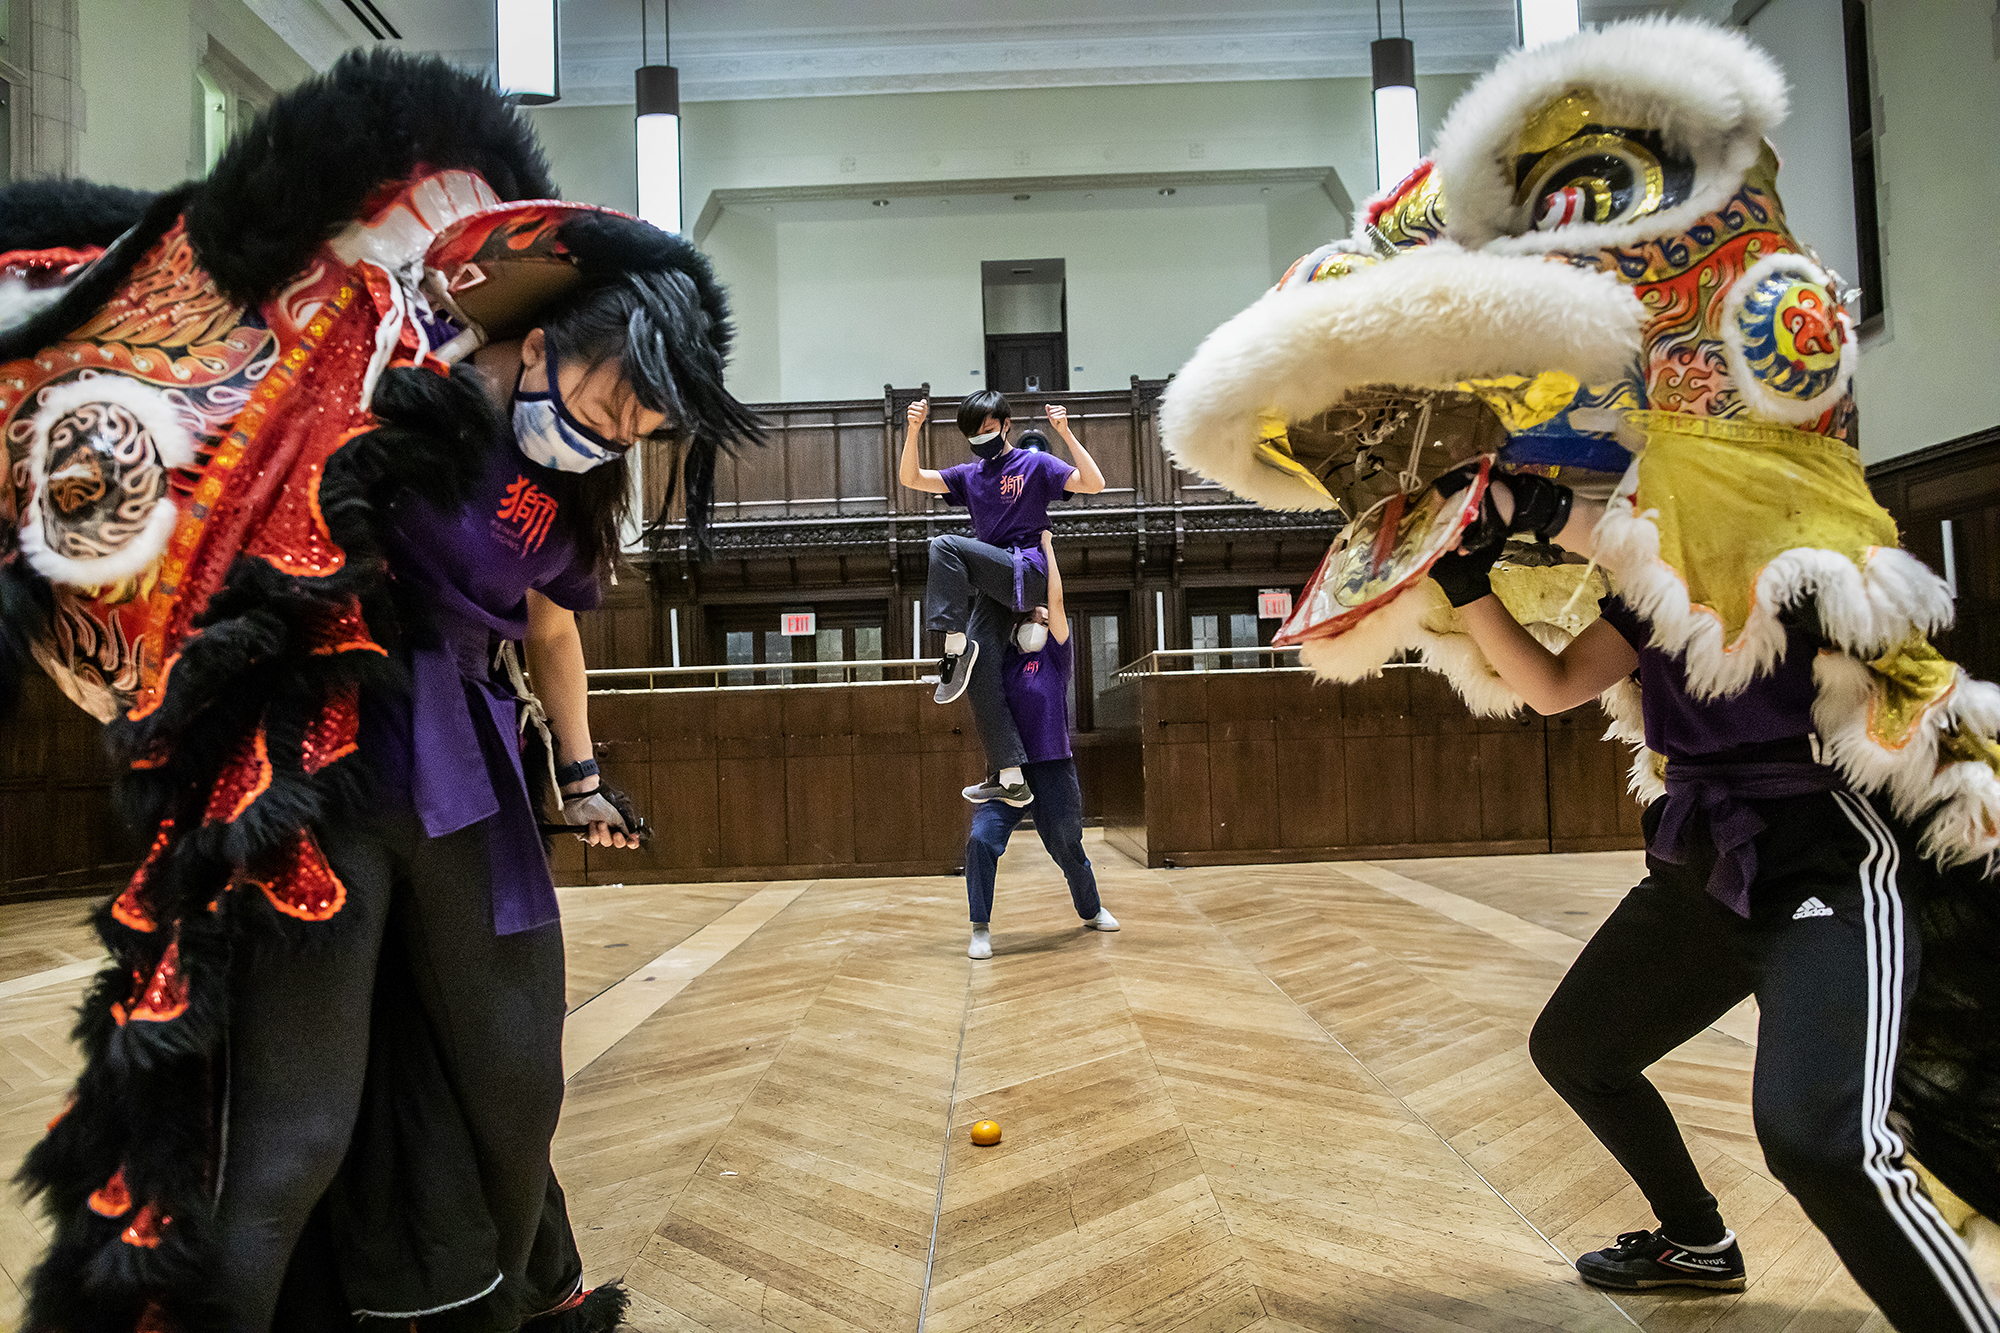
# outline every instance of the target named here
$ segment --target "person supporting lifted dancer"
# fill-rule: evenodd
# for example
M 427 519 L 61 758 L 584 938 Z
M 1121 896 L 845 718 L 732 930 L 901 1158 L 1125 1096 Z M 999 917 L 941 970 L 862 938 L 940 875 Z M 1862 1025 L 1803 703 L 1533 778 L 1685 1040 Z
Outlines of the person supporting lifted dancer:
M 1017 449 L 1006 437 L 1011 415 L 1005 396 L 985 389 L 963 400 L 957 422 L 978 460 L 935 471 L 919 467 L 918 438 L 929 412 L 928 399 L 911 404 L 898 481 L 910 489 L 947 496 L 948 503 L 968 508 L 974 536 L 943 535 L 932 539 L 925 601 L 928 627 L 946 635 L 936 702 L 949 704 L 970 689 L 970 701 L 987 759 L 989 781 L 966 789 L 967 799 L 977 803 L 998 800 L 1019 807 L 1035 799 L 1021 769 L 1027 758 L 995 669 L 978 670 L 980 658 L 997 663 L 1014 617 L 1045 600 L 1048 576 L 1038 535 L 1048 526 L 1048 505 L 1073 493 L 1095 494 L 1105 488 L 1102 472 L 1068 427 L 1066 409 L 1051 404 L 1044 412 L 1077 461 L 1074 469 L 1045 451 Z
M 1106 932 L 1119 930 L 1118 920 L 1102 906 L 1091 865 L 1083 849 L 1081 795 L 1069 735 L 1068 696 L 1074 658 L 1059 572 L 1050 533 L 1042 532 L 1040 548 L 1046 566 L 1048 593 L 1046 606 L 1036 606 L 1018 620 L 998 667 L 1006 704 L 1025 746 L 1024 780 L 1035 801 L 1035 827 L 1046 849 L 1064 873 L 1078 914 L 1089 928 Z M 990 926 L 997 864 L 1023 815 L 1016 801 L 984 802 L 974 816 L 966 851 L 966 880 L 972 932 L 968 955 L 981 960 L 992 957 Z

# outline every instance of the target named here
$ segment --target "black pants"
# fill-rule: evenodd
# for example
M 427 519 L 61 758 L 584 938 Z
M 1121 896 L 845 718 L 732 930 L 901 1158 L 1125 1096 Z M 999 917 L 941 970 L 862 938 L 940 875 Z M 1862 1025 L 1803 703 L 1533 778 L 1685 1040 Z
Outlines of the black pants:
M 559 924 L 505 937 L 494 935 L 483 826 L 431 840 L 407 812 L 323 837 L 322 846 L 349 893 L 337 932 L 307 947 L 267 934 L 239 955 L 234 986 L 226 1170 L 218 1210 L 224 1289 L 240 1333 L 269 1331 L 292 1251 L 316 1205 L 341 1175 L 351 1239 L 337 1242 L 346 1296 L 358 1310 L 406 1316 L 481 1297 L 532 1312 L 537 1294 L 520 1290 L 550 1194 L 549 1150 L 562 1100 L 561 1034 L 565 1011 L 563 946 Z M 379 1190 L 391 1178 L 401 1204 L 385 1209 Z M 364 1141 L 342 1172 L 359 1129 Z
M 1754 1124 L 1770 1168 L 1832 1243 L 1854 1278 L 1902 1333 L 2000 1332 L 2000 1313 L 1972 1273 L 1963 1246 L 1919 1189 L 1887 1116 L 1905 1006 L 1920 963 L 1917 924 L 1905 901 L 1928 873 L 1906 833 L 1868 801 L 1844 792 L 1755 803 L 1767 826 L 1757 843 L 1759 869 L 1746 922 L 1705 893 L 1703 867 L 1675 867 L 1649 857 L 1649 873 L 1595 934 L 1546 1006 L 1530 1038 L 1536 1066 L 1639 1184 L 1667 1235 L 1684 1243 L 1702 1243 L 1717 1224 L 1716 1201 L 1703 1185 L 1667 1105 L 1642 1072 L 1753 993 L 1759 1002 L 1760 1022 L 1753 1091 Z
M 962 632 L 979 645 L 978 657 L 965 689 L 991 772 L 1026 763 L 1026 752 L 1006 701 L 999 669 L 1017 612 L 1047 600 L 1046 577 L 1031 571 L 1018 590 L 1013 552 L 962 536 L 948 534 L 931 540 L 926 592 L 928 627 L 937 632 Z

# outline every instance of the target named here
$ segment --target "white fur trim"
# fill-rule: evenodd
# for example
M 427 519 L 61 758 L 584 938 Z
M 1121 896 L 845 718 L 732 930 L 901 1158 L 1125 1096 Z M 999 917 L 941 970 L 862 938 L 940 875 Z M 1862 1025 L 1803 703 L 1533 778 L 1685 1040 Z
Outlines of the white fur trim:
M 28 459 L 30 491 L 19 529 L 20 546 L 32 567 L 54 583 L 80 587 L 98 587 L 143 574 L 162 554 L 177 522 L 178 510 L 164 493 L 147 516 L 145 526 L 116 551 L 99 558 L 81 560 L 49 549 L 44 532 L 43 498 L 47 480 L 48 434 L 62 417 L 83 405 L 103 401 L 129 410 L 151 437 L 161 462 L 170 469 L 191 466 L 195 460 L 194 441 L 169 400 L 158 390 L 123 375 L 101 374 L 60 384 L 41 393 L 33 423 Z
M 1725 361 L 1737 391 L 1754 413 L 1767 420 L 1788 425 L 1804 425 L 1814 422 L 1848 393 L 1858 359 L 1858 343 L 1846 311 L 1838 306 L 1837 285 L 1824 270 L 1800 254 L 1780 253 L 1766 256 L 1748 268 L 1725 294 L 1720 319 Z M 1738 317 L 1748 296 L 1770 275 L 1782 273 L 1825 287 L 1836 304 L 1831 309 L 1842 338 L 1839 373 L 1828 389 L 1807 400 L 1791 398 L 1769 391 L 1748 361 Z
M 1817 692 L 1813 715 L 1823 754 L 1860 792 L 1886 794 L 1897 816 L 1914 824 L 1935 806 L 1921 832 L 1920 849 L 1944 866 L 1984 860 L 1990 869 L 2000 846 L 2000 780 L 1988 765 L 1978 762 L 1940 762 L 1939 741 L 1946 732 L 1960 731 L 1990 737 L 2000 730 L 2000 686 L 1974 679 L 1959 668 L 1954 685 L 1919 722 L 1902 748 L 1892 750 L 1878 743 L 1867 730 L 1870 706 L 1876 697 L 1876 678 L 1864 661 L 1838 653 L 1822 653 L 1815 665 Z
M 1756 161 L 1763 139 L 1786 118 L 1787 96 L 1784 75 L 1774 60 L 1740 33 L 1699 21 L 1657 17 L 1621 22 L 1506 57 L 1456 102 L 1438 135 L 1434 159 L 1440 172 L 1450 237 L 1474 247 L 1508 236 L 1503 253 L 1581 252 L 1679 232 L 1727 200 Z M 1516 206 L 1509 150 L 1526 119 L 1559 95 L 1577 88 L 1589 89 L 1614 123 L 1658 130 L 1670 146 L 1693 157 L 1697 170 L 1690 198 L 1675 208 L 1626 224 L 1590 224 L 1541 233 L 1532 231 L 1533 199 Z
M 0 279 L 0 331 L 10 330 L 25 323 L 60 299 L 66 289 L 61 285 L 35 289 L 19 278 Z
M 1702 699 L 1731 695 L 1772 669 L 1785 650 L 1786 634 L 1777 612 L 1807 596 L 1815 597 L 1821 624 L 1833 647 L 1866 659 L 1880 656 L 1915 633 L 1928 635 L 1951 623 L 1954 608 L 1945 583 L 1911 555 L 1895 548 L 1871 548 L 1859 565 L 1840 553 L 1803 547 L 1778 554 L 1757 574 L 1749 617 L 1734 642 L 1726 642 L 1722 619 L 1710 609 L 1692 604 L 1684 581 L 1659 556 L 1659 532 L 1650 515 L 1639 515 L 1633 500 L 1637 463 L 1626 474 L 1596 530 L 1594 554 L 1615 579 L 1624 602 L 1653 625 L 1653 644 L 1684 655 L 1690 695 Z
M 1160 415 L 1162 444 L 1176 462 L 1269 509 L 1326 509 L 1327 498 L 1255 459 L 1260 414 L 1273 410 L 1292 422 L 1311 419 L 1362 386 L 1447 387 L 1467 378 L 1561 370 L 1591 384 L 1614 378 L 1637 358 L 1645 311 L 1630 289 L 1614 277 L 1551 261 L 1470 254 L 1451 244 L 1417 248 L 1364 272 L 1295 290 L 1273 291 L 1210 334 L 1166 389 Z

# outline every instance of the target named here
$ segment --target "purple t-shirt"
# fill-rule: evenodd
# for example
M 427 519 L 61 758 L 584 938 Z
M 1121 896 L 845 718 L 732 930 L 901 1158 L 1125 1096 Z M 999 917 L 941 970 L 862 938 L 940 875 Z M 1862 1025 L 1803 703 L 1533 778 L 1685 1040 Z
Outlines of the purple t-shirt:
M 1017 726 L 1029 763 L 1072 757 L 1068 712 L 1068 686 L 1071 672 L 1073 639 L 1059 644 L 1052 635 L 1038 653 L 1026 654 L 1010 643 L 1002 659 L 1002 676 L 1006 702 Z
M 414 808 L 429 836 L 438 837 L 491 818 L 487 840 L 494 872 L 495 930 L 506 935 L 555 920 L 555 900 L 521 769 L 515 696 L 492 678 L 494 642 L 524 638 L 528 622 L 526 593 L 533 588 L 569 610 L 591 610 L 601 598 L 595 570 L 581 560 L 565 522 L 565 507 L 577 503 L 577 476 L 538 465 L 522 456 L 509 433 L 492 443 L 463 503 L 447 508 L 410 495 L 395 502 L 388 553 L 392 576 L 404 596 L 424 608 L 429 631 L 409 647 L 410 693 L 372 693 L 363 705 L 364 750 L 372 756 L 387 802 Z
M 992 460 L 967 462 L 942 470 L 941 476 L 947 487 L 947 503 L 968 508 L 975 539 L 1000 548 L 1039 548 L 1040 534 L 1048 525 L 1048 505 L 1066 499 L 1065 485 L 1076 469 L 1043 450 L 1016 448 Z
M 1698 701 L 1688 693 L 1685 662 L 1681 655 L 1650 645 L 1651 625 L 1614 595 L 1600 601 L 1600 613 L 1638 653 L 1646 746 L 1670 759 L 1716 755 L 1742 746 L 1803 737 L 1813 734 L 1812 707 L 1816 692 L 1812 673 L 1818 644 L 1796 628 L 1788 628 L 1785 652 L 1771 673 L 1758 677 L 1738 694 Z

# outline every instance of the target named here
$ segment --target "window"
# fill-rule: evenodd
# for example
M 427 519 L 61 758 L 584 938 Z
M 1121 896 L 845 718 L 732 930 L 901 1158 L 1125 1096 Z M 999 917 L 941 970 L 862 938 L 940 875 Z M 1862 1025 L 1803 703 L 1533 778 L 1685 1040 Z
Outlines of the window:
M 1131 645 L 1124 596 L 1104 598 L 1071 599 L 1067 609 L 1071 627 L 1072 669 L 1069 705 L 1073 730 L 1084 733 L 1095 729 L 1095 701 L 1116 683 L 1116 671 L 1130 660 L 1126 651 Z
M 229 144 L 273 99 L 272 89 L 212 39 L 196 73 L 196 92 L 200 113 L 201 148 L 204 173 L 212 170 Z
M 1860 270 L 1856 278 L 1861 287 L 1859 321 L 1864 324 L 1885 312 L 1880 225 L 1877 204 L 1877 163 L 1867 35 L 1867 12 L 1864 0 L 1843 0 L 1847 92 L 1853 161 L 1852 182 Z
M 793 603 L 782 606 L 717 607 L 709 612 L 714 655 L 707 660 L 738 669 L 727 672 L 722 683 L 729 685 L 778 685 L 790 682 L 811 683 L 822 680 L 822 673 L 810 670 L 758 671 L 751 667 L 822 662 L 879 661 L 883 658 L 883 603 L 821 605 L 815 609 L 815 633 L 788 637 L 777 628 L 783 611 L 804 609 Z M 881 680 L 882 667 L 856 669 L 853 680 Z M 846 677 L 845 670 L 823 672 L 823 681 L 830 684 Z
M 1254 668 L 1265 664 L 1262 654 L 1254 652 L 1231 652 L 1226 650 L 1267 647 L 1280 622 L 1261 620 L 1256 613 L 1256 590 L 1210 590 L 1190 593 L 1189 645 L 1195 652 L 1190 661 L 1192 670 L 1200 671 Z

